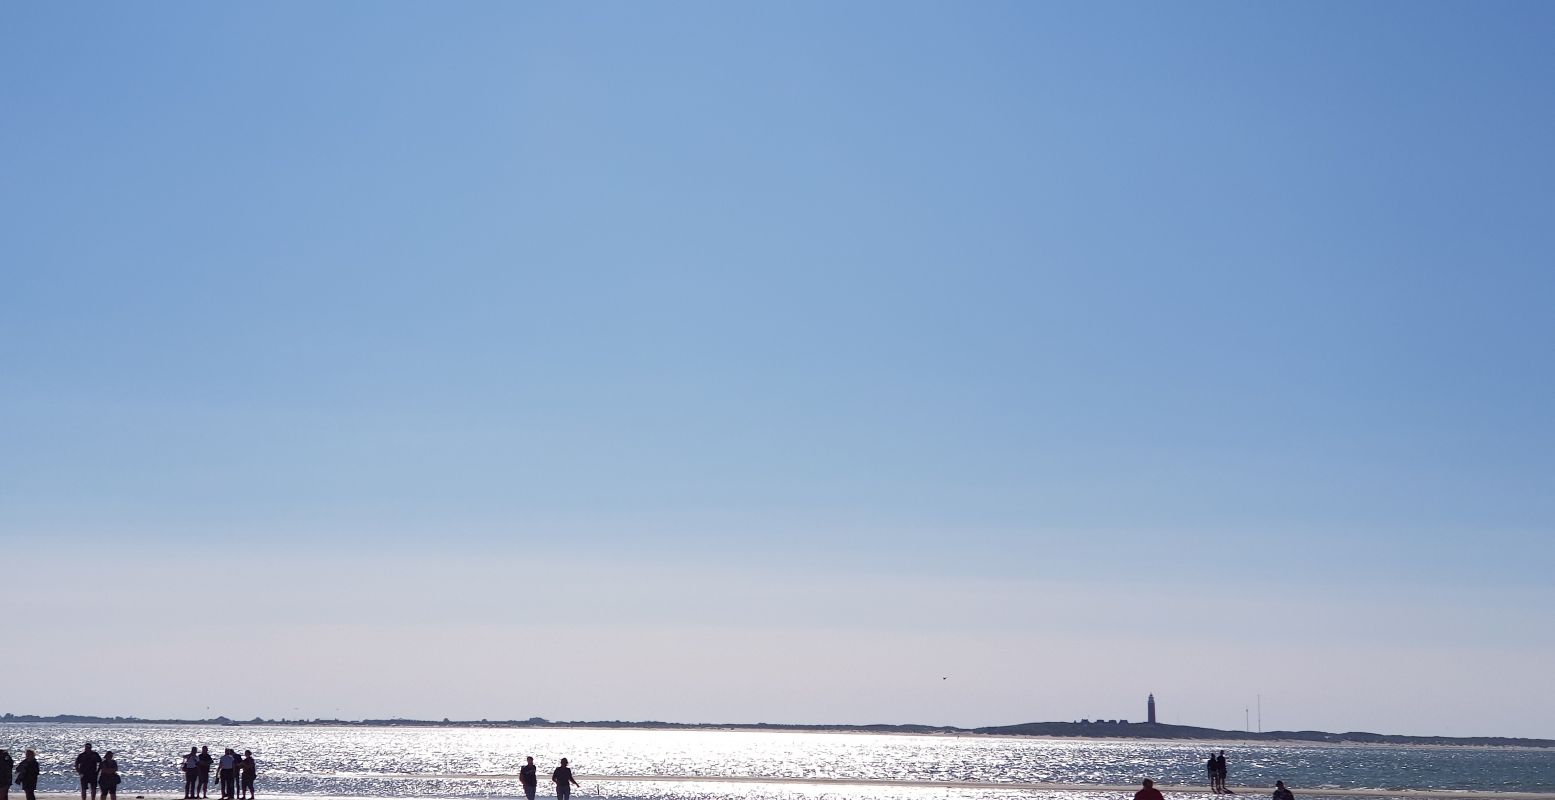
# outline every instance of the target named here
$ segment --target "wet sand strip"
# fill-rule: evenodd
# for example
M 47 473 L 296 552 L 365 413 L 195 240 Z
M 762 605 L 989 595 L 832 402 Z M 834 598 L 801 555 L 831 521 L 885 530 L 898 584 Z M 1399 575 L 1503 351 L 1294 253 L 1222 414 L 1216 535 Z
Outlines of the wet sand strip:
M 756 784 L 931 789 L 1113 793 L 1129 797 L 1140 788 L 1137 784 L 1086 784 L 1031 782 L 947 781 L 853 778 L 737 776 L 578 775 L 578 779 L 585 787 L 573 791 L 580 799 L 589 797 L 588 783 L 634 782 L 653 783 Z M 1555 793 L 1429 789 L 1313 788 L 1291 785 L 1298 798 L 1406 798 L 1410 800 L 1555 800 Z M 331 773 L 309 775 L 316 778 L 351 780 L 463 780 L 518 781 L 518 774 L 487 773 Z M 304 795 L 262 793 L 266 800 L 390 800 L 379 796 L 347 794 Z M 1156 788 L 1169 795 L 1215 797 L 1205 786 L 1156 784 Z M 182 793 L 142 793 L 120 790 L 120 800 L 181 800 Z M 1233 786 L 1233 797 L 1267 799 L 1272 792 L 1272 787 Z M 50 800 L 80 799 L 77 792 L 38 792 L 36 796 Z M 553 797 L 548 780 L 541 780 L 540 795 L 547 798 Z M 511 795 L 495 795 L 500 798 L 523 796 L 516 791 Z

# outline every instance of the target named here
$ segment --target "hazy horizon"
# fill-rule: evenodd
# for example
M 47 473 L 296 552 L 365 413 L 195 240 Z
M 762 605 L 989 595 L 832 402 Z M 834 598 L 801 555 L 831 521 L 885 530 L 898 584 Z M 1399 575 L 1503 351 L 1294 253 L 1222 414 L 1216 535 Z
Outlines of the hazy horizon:
M 164 717 L 403 717 L 910 722 L 968 727 L 1097 717 L 1139 720 L 1151 692 L 1164 722 L 1238 729 L 1261 695 L 1264 729 L 1552 738 L 1555 564 L 1555 314 L 1554 4 L 1544 3 L 1031 4 L 1027 3 L 440 5 L 390 2 L 0 6 L 0 566 L 7 664 L 0 708 Z
M 918 726 L 967 732 L 1026 724 L 1122 724 L 1137 725 L 1146 723 L 1144 719 L 1116 718 L 1084 718 L 1069 720 L 1027 720 L 1023 722 L 982 725 L 956 725 L 925 723 L 914 721 L 841 721 L 775 722 L 764 720 L 705 720 L 687 721 L 609 717 L 598 719 L 550 719 L 534 716 L 523 718 L 404 717 L 400 716 L 349 718 L 327 717 L 309 718 L 265 717 L 261 716 L 237 717 L 217 712 L 214 716 L 202 718 L 157 717 L 129 714 L 109 715 L 75 712 L 17 714 L 0 710 L 0 724 L 29 724 L 18 720 L 36 716 L 40 721 L 68 717 L 90 718 L 91 722 L 57 721 L 46 724 L 186 724 L 190 726 L 206 726 L 221 720 L 242 725 L 302 725 L 306 726 L 363 725 L 371 727 L 373 723 L 415 723 L 415 727 L 478 727 L 484 725 L 521 728 L 527 726 L 564 728 L 574 725 L 609 730 L 611 725 L 622 725 L 625 729 L 648 728 L 654 725 L 687 726 L 688 730 L 704 727 L 765 725 L 778 729 L 837 726 L 843 728 L 877 726 Z M 1254 728 L 1215 728 L 1187 723 L 1156 723 L 1235 733 L 1271 734 L 1313 732 L 1336 734 L 1360 733 L 1410 737 L 1478 739 L 1495 738 L 1515 738 L 1533 741 L 1550 741 L 1539 737 L 1505 737 L 1498 734 L 1469 734 L 1454 736 L 1426 733 L 1408 733 L 1380 730 L 1258 729 L 1254 717 Z M 990 736 L 1029 736 L 1066 738 L 1062 735 L 991 733 Z M 1094 738 L 1134 738 L 1105 735 Z M 913 733 L 909 731 L 886 731 L 890 733 Z M 1089 738 L 1078 732 L 1075 738 Z

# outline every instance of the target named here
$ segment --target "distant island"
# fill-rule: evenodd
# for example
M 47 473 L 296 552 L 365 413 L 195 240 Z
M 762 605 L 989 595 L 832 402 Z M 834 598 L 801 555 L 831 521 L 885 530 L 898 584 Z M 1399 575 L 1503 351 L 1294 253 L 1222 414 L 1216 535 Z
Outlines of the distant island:
M 1396 735 L 1361 732 L 1283 731 L 1251 732 L 1159 723 L 1115 721 L 1043 722 L 973 728 L 911 724 L 678 723 L 653 721 L 553 721 L 538 717 L 521 720 L 428 720 L 400 718 L 351 720 L 329 719 L 264 719 L 236 720 L 223 716 L 206 719 L 152 719 L 119 716 L 111 717 L 66 714 L 49 716 L 6 714 L 0 717 L 0 723 L 131 724 L 172 725 L 370 727 L 529 728 L 579 728 L 693 730 L 734 730 L 931 734 L 1088 738 L 1120 738 L 1263 742 L 1294 741 L 1341 744 L 1414 745 L 1555 748 L 1555 740 L 1508 737 L 1464 737 Z

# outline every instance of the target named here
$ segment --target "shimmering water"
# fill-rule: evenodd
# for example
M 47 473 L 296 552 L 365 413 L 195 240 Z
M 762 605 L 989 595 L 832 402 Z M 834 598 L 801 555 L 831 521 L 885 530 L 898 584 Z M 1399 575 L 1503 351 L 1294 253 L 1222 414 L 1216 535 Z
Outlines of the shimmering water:
M 541 791 L 549 789 L 548 773 L 560 757 L 568 757 L 584 786 L 575 797 L 637 800 L 1011 800 L 1012 795 L 1059 800 L 1118 799 L 1118 791 L 1099 791 L 1100 786 L 1133 783 L 1146 776 L 1166 784 L 1203 784 L 1203 762 L 1211 748 L 1227 750 L 1232 786 L 1254 787 L 1245 793 L 1263 797 L 1274 780 L 1283 779 L 1306 797 L 1325 789 L 1424 789 L 1555 793 L 1555 751 L 1490 749 L 1299 745 L 1251 745 L 1230 743 L 715 731 L 659 731 L 639 730 L 235 727 L 122 725 L 0 724 L 0 744 L 19 758 L 24 747 L 38 750 L 44 771 L 40 791 L 74 790 L 71 762 L 85 740 L 118 754 L 124 795 L 181 795 L 180 757 L 193 745 L 253 750 L 260 765 L 259 790 L 264 794 L 394 797 L 513 797 L 519 793 L 514 776 L 528 754 L 541 766 Z M 1098 792 L 927 786 L 849 786 L 784 783 L 782 779 L 844 779 L 1007 784 L 1044 783 L 1096 785 Z M 775 779 L 772 783 L 610 780 L 643 776 L 699 778 Z

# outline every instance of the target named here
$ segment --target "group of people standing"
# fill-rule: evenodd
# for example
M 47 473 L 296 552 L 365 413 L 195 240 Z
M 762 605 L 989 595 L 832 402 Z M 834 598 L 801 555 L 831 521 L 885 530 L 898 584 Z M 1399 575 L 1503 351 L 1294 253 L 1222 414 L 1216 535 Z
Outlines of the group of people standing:
M 185 799 L 206 798 L 212 767 L 217 769 L 222 793 L 220 797 L 226 800 L 242 800 L 245 796 L 252 800 L 257 767 L 251 751 L 244 750 L 244 756 L 238 756 L 233 748 L 228 748 L 220 759 L 212 758 L 208 747 L 191 748 L 190 753 L 180 761 L 185 777 Z M 99 754 L 89 741 L 74 759 L 73 767 L 79 778 L 81 800 L 117 800 L 117 788 L 121 781 L 118 763 L 112 750 Z M 8 800 L 9 787 L 14 784 L 21 787 L 27 800 L 35 800 L 41 769 L 35 750 L 27 749 L 21 762 L 15 762 L 7 750 L 0 750 L 0 800 Z
M 572 787 L 576 786 L 581 787 L 574 777 L 567 758 L 561 758 L 559 767 L 553 770 L 551 779 L 554 784 L 558 800 L 569 800 Z M 533 756 L 528 756 L 519 774 L 521 785 L 527 800 L 535 800 L 537 789 L 537 770 Z
M 1236 794 L 1226 786 L 1228 768 L 1224 749 L 1216 753 L 1212 753 L 1206 764 L 1211 792 L 1215 794 Z M 1142 788 L 1134 794 L 1134 800 L 1164 800 L 1161 790 L 1155 788 L 1153 780 L 1147 778 L 1142 781 Z M 1284 784 L 1283 780 L 1277 780 L 1270 800 L 1295 800 L 1293 792 Z
M 15 763 L 8 750 L 0 749 L 0 778 L 5 778 L 0 784 L 0 800 L 7 800 L 10 785 L 14 783 L 22 788 L 28 800 L 34 800 L 40 769 L 35 752 L 30 749 L 26 750 L 23 759 L 20 763 Z
M 1153 779 L 1145 778 L 1142 782 L 1142 788 L 1134 794 L 1134 800 L 1165 800 L 1164 796 L 1159 789 L 1155 788 Z M 1276 781 L 1276 785 L 1272 795 L 1272 800 L 1295 800 L 1293 792 L 1281 781 Z
M 84 744 L 84 750 L 75 758 L 74 767 L 80 779 L 81 797 L 86 800 L 89 788 L 94 800 L 98 797 L 100 788 L 103 800 L 117 800 L 116 789 L 120 782 L 117 762 L 112 751 L 106 751 L 103 755 L 99 755 L 89 742 Z M 27 800 L 33 800 L 30 792 Z
M 193 747 L 180 761 L 185 777 L 185 800 L 206 800 L 212 767 L 217 770 L 222 800 L 254 800 L 257 763 L 248 749 L 240 757 L 233 748 L 227 748 L 219 759 L 212 757 L 208 747 Z M 102 800 L 116 800 L 120 776 L 113 750 L 99 755 L 89 741 L 74 760 L 74 768 L 79 777 L 82 800 Z M 9 787 L 14 783 L 22 788 L 27 800 L 34 800 L 40 774 L 40 766 L 35 752 L 29 748 L 20 762 L 14 762 L 7 749 L 0 749 L 0 800 L 8 800 Z M 1210 756 L 1206 766 L 1213 794 L 1234 794 L 1226 785 L 1228 771 L 1225 750 Z M 558 800 L 570 800 L 572 787 L 582 787 L 575 778 L 565 757 L 551 775 Z M 538 769 L 530 755 L 518 774 L 526 800 L 537 800 Z M 1150 779 L 1145 779 L 1141 790 L 1135 794 L 1135 800 L 1165 800 Z M 1278 780 L 1271 800 L 1295 800 L 1293 793 Z
M 112 750 L 99 755 L 90 743 L 86 743 L 83 750 L 74 760 L 74 768 L 79 777 L 81 797 L 86 800 L 89 790 L 92 800 L 98 800 L 100 790 L 103 800 L 117 800 L 116 789 L 120 782 L 117 761 Z M 0 800 L 7 800 L 9 787 L 13 784 L 21 787 L 27 800 L 34 800 L 41 771 L 35 750 L 27 749 L 21 762 L 14 762 L 7 749 L 0 749 L 0 777 L 5 778 L 0 784 Z
M 1228 769 L 1224 749 L 1215 754 L 1211 754 L 1207 764 L 1207 769 L 1211 791 L 1216 794 L 1235 794 L 1226 785 L 1227 773 Z
M 254 785 L 257 774 L 257 764 L 250 750 L 244 750 L 243 756 L 238 756 L 234 748 L 227 748 L 219 760 L 211 756 L 208 745 L 197 748 L 192 747 L 181 763 L 185 778 L 185 800 L 208 797 L 208 787 L 213 766 L 217 768 L 221 799 L 226 800 L 241 800 L 245 797 L 254 799 Z

